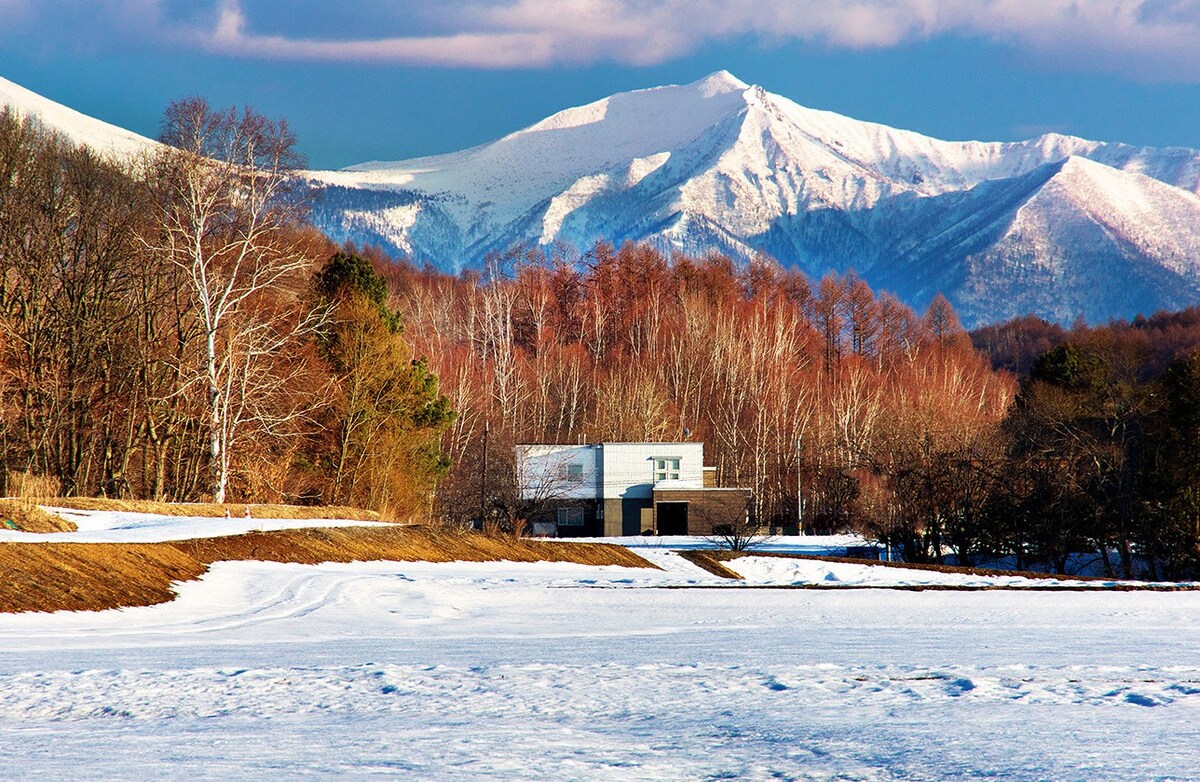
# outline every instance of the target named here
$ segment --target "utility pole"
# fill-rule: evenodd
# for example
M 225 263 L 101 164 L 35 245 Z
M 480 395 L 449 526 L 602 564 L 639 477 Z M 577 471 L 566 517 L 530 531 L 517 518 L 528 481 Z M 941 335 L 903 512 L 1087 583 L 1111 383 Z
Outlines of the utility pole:
M 797 535 L 803 535 L 803 511 L 801 458 L 803 441 L 801 436 L 797 436 L 796 441 L 797 488 Z

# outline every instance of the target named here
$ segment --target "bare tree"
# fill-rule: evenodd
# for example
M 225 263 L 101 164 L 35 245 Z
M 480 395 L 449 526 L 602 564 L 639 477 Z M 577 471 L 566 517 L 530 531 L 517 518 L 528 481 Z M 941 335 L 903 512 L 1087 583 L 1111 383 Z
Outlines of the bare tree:
M 161 138 L 167 145 L 152 164 L 151 176 L 159 207 L 158 224 L 146 243 L 160 256 L 183 271 L 203 337 L 202 358 L 191 381 L 205 385 L 210 490 L 214 500 L 223 503 L 229 483 L 231 448 L 243 423 L 253 417 L 269 431 L 292 421 L 294 410 L 268 412 L 263 403 L 266 392 L 280 389 L 276 373 L 265 370 L 290 345 L 319 325 L 320 312 L 301 305 L 293 292 L 293 306 L 279 306 L 279 299 L 300 288 L 301 273 L 309 269 L 313 261 L 296 243 L 296 228 L 302 209 L 290 191 L 292 170 L 300 163 L 295 138 L 284 121 L 272 121 L 250 109 L 214 109 L 202 98 L 193 97 L 171 103 L 165 114 Z
M 766 530 L 752 512 L 752 502 L 749 494 L 730 493 L 723 501 L 718 503 L 702 503 L 689 508 L 689 514 L 702 524 L 712 530 L 705 540 L 719 548 L 731 551 L 747 551 L 768 542 L 770 538 Z

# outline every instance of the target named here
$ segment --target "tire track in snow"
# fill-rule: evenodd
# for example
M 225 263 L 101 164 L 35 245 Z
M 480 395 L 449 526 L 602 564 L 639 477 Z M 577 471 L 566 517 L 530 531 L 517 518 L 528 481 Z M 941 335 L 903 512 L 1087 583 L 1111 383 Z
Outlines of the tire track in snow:
M 596 666 L 551 665 L 433 666 L 364 665 L 348 667 L 290 667 L 233 670 L 202 668 L 154 671 L 98 670 L 0 675 L 0 720 L 5 722 L 83 720 L 117 717 L 147 720 L 231 716 L 259 717 L 333 711 L 368 714 L 401 711 L 434 720 L 516 719 L 521 716 L 538 720 L 618 719 L 633 712 L 682 714 L 720 704 L 797 712 L 814 708 L 892 708 L 917 705 L 935 706 L 964 698 L 973 702 L 1130 708 L 1172 707 L 1189 709 L 1200 716 L 1200 669 L 1180 670 L 1089 668 L 1042 669 L 892 668 L 821 666 L 738 667 L 732 666 L 610 663 Z M 445 704 L 456 704 L 449 716 Z

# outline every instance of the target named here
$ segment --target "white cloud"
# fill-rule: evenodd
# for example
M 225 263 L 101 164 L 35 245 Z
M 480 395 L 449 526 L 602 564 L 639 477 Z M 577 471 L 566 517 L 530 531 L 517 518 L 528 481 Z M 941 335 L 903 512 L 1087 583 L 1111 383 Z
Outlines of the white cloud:
M 1200 81 L 1200 0 L 387 0 L 341 0 L 334 11 L 328 3 L 289 4 L 287 19 L 281 18 L 278 3 L 261 0 L 209 0 L 208 4 L 175 0 L 0 0 L 0 22 L 38 18 L 108 19 L 110 28 L 156 32 L 160 38 L 232 56 L 306 60 L 395 62 L 409 64 L 505 68 L 611 61 L 651 65 L 695 51 L 706 43 L 746 37 L 768 43 L 801 40 L 848 48 L 877 48 L 950 35 L 982 38 L 1014 46 L 1067 68 L 1108 69 L 1150 79 Z M 380 20 L 379 27 L 393 27 L 372 38 L 348 38 L 333 31 L 333 16 Z M 395 19 L 412 19 L 413 26 L 400 30 Z
M 451 30 L 447 34 L 355 40 L 285 37 L 257 31 L 248 25 L 239 0 L 225 0 L 220 24 L 203 41 L 211 50 L 244 56 L 308 59 L 393 61 L 405 63 L 494 67 L 531 66 L 611 60 L 640 64 L 660 62 L 693 51 L 708 41 L 750 36 L 766 41 L 804 40 L 851 48 L 883 47 L 945 35 L 978 36 L 1030 49 L 1069 66 L 1122 69 L 1145 78 L 1200 79 L 1200 0 L 467 0 L 456 7 L 438 6 Z
M 225 0 L 212 34 L 200 36 L 202 44 L 211 51 L 232 55 L 287 59 L 346 61 L 375 61 L 454 66 L 506 67 L 550 64 L 558 59 L 554 53 L 555 37 L 544 30 L 468 32 L 432 36 L 383 38 L 371 40 L 327 40 L 316 38 L 298 38 L 256 33 L 248 29 L 246 17 L 237 0 Z

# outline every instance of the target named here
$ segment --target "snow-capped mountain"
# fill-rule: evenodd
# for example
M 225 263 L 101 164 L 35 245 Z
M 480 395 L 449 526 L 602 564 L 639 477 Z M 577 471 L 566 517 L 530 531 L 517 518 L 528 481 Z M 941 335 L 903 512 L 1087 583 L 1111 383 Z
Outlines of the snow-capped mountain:
M 890 290 L 920 308 L 939 290 L 947 295 L 970 325 L 1031 312 L 1056 320 L 1101 319 L 1200 303 L 1200 151 L 1182 148 L 1153 149 L 1056 135 L 1009 143 L 949 142 L 801 106 L 721 71 L 691 84 L 627 92 L 564 111 L 486 145 L 451 154 L 391 163 L 377 162 L 305 175 L 315 191 L 313 220 L 336 240 L 373 244 L 450 271 L 480 264 L 487 253 L 527 243 L 588 248 L 598 239 L 647 241 L 698 255 L 714 249 L 743 260 L 761 251 L 815 275 L 854 268 L 876 287 Z M 34 117 L 75 141 L 115 155 L 132 155 L 158 143 L 79 113 L 0 78 L 0 105 Z
M 972 324 L 1031 311 L 1055 320 L 1098 319 L 1200 302 L 1200 152 L 1181 148 L 1157 149 L 1091 141 L 1055 134 L 1013 143 L 950 142 L 807 108 L 720 71 L 694 83 L 623 93 L 558 114 L 488 144 L 457 153 L 391 163 L 375 162 L 310 176 L 322 192 L 314 217 L 335 239 L 377 244 L 449 270 L 479 264 L 486 253 L 522 243 L 590 245 L 597 240 L 643 240 L 694 254 L 716 249 L 743 259 L 761 251 L 815 275 L 851 268 L 920 308 L 940 289 Z
M 0 110 L 7 108 L 22 116 L 38 118 L 44 126 L 59 133 L 72 142 L 86 145 L 101 153 L 121 157 L 134 156 L 153 148 L 157 143 L 145 137 L 86 115 L 50 100 L 12 82 L 0 77 Z

